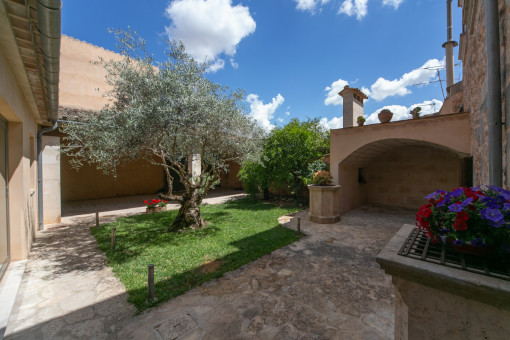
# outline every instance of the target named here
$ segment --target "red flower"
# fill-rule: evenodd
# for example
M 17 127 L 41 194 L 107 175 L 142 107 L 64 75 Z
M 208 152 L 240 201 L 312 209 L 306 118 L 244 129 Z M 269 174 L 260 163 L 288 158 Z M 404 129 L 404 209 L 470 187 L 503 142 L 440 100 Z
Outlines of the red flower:
M 148 201 L 146 200 L 143 202 L 146 204 L 148 204 Z
M 467 220 L 469 219 L 469 215 L 464 211 L 457 212 L 456 219 L 453 226 L 456 231 L 468 230 L 467 229 Z

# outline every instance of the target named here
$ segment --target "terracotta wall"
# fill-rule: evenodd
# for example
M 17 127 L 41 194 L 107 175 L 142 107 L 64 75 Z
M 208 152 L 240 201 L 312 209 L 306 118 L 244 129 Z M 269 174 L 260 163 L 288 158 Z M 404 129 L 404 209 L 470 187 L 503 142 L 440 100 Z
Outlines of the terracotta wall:
M 233 162 L 228 163 L 229 167 L 229 171 L 227 172 L 222 172 L 221 175 L 220 186 L 221 188 L 230 189 L 242 189 L 242 183 L 239 179 L 238 174 L 241 166 L 237 163 Z
M 162 168 L 158 166 L 152 165 L 142 160 L 132 161 L 124 167 L 118 169 L 117 178 L 104 174 L 92 165 L 86 165 L 77 170 L 73 169 L 69 163 L 69 158 L 65 155 L 61 155 L 61 186 L 62 190 L 61 195 L 63 202 L 70 201 L 133 195 L 148 194 L 154 194 L 164 186 L 164 176 Z
M 61 41 L 60 72 L 59 95 L 59 106 L 73 108 L 92 110 L 96 111 L 101 109 L 109 100 L 103 95 L 112 88 L 105 83 L 106 72 L 102 65 L 96 63 L 100 57 L 106 60 L 120 60 L 121 56 L 118 54 L 68 36 L 63 35 Z
M 463 20 L 464 32 L 460 37 L 459 56 L 463 63 L 464 110 L 471 112 L 472 126 L 472 150 L 474 166 L 474 185 L 489 183 L 488 130 L 487 117 L 488 113 L 487 98 L 487 66 L 485 12 L 485 1 L 465 0 L 463 6 Z M 506 37 L 510 37 L 510 7 L 505 0 L 499 0 L 500 16 L 500 42 L 502 75 L 502 85 L 503 115 L 510 111 L 506 106 L 510 104 L 510 52 Z M 506 188 L 510 187 L 510 181 L 507 164 L 509 164 L 510 146 L 506 143 L 507 137 L 510 132 L 510 125 L 506 125 L 503 136 L 504 140 L 503 151 L 504 181 Z M 506 117 L 507 122 L 510 117 Z

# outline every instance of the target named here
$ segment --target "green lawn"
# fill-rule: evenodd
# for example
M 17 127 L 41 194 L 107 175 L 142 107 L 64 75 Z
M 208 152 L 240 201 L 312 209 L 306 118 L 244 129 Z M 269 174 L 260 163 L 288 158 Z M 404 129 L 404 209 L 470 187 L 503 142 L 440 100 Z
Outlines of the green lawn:
M 227 272 L 235 269 L 298 239 L 295 232 L 278 225 L 277 217 L 299 210 L 297 206 L 283 207 L 242 199 L 219 205 L 206 205 L 201 207 L 203 218 L 208 222 L 206 227 L 198 230 L 186 230 L 178 232 L 167 232 L 166 229 L 175 217 L 178 211 L 172 211 L 121 218 L 112 223 L 91 229 L 98 242 L 99 248 L 105 252 L 110 266 L 126 287 L 129 294 L 129 300 L 141 311 L 151 306 L 147 302 L 147 264 L 155 264 L 155 293 L 158 303 L 166 301 Z M 115 227 L 117 231 L 117 243 L 116 252 L 110 249 L 111 229 Z

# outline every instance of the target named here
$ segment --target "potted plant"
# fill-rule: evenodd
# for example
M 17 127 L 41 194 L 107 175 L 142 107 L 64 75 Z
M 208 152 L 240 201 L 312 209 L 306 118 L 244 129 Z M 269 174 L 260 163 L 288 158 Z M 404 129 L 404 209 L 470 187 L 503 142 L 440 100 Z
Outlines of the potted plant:
M 340 186 L 331 184 L 332 180 L 332 177 L 329 171 L 324 170 L 315 172 L 311 180 L 312 184 L 308 186 L 310 196 L 309 213 L 309 220 L 316 223 L 329 224 L 334 223 L 340 220 L 340 191 L 339 193 Z
M 314 185 L 322 186 L 331 185 L 332 179 L 330 172 L 326 170 L 321 170 L 323 171 L 318 171 L 314 173 L 311 183 Z
M 510 191 L 494 186 L 472 188 L 463 187 L 447 192 L 439 190 L 427 196 L 428 202 L 420 208 L 416 216 L 416 225 L 421 229 L 425 230 L 426 235 L 431 238 L 431 242 L 451 242 L 454 248 L 458 251 L 475 255 L 486 255 L 492 252 L 510 252 Z
M 358 126 L 363 126 L 366 120 L 363 116 L 358 116 L 357 118 L 357 122 Z
M 393 114 L 389 109 L 382 109 L 378 115 L 378 117 L 381 123 L 387 123 L 391 121 Z
M 152 199 L 152 201 L 145 200 L 144 202 L 146 205 L 146 213 L 152 213 L 159 212 L 165 210 L 166 210 L 167 201 L 159 199 Z
M 414 108 L 410 111 L 410 115 L 411 114 L 413 119 L 418 119 L 420 117 L 420 113 L 422 109 L 420 108 L 422 107 L 418 106 Z

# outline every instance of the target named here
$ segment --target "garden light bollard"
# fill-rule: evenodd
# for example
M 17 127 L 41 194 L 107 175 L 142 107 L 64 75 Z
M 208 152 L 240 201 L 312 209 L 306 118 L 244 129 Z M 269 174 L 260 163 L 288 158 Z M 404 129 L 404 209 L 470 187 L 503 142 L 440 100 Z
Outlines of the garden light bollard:
M 301 232 L 301 219 L 299 218 L 297 218 L 297 236 L 300 236 Z
M 96 223 L 96 227 L 100 226 L 99 225 L 99 213 L 97 212 L 95 213 Z
M 148 301 L 149 303 L 153 303 L 155 301 L 154 290 L 154 264 L 149 264 L 148 267 Z
M 111 237 L 111 249 L 114 250 L 115 250 L 116 246 L 116 228 L 112 228 Z

